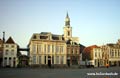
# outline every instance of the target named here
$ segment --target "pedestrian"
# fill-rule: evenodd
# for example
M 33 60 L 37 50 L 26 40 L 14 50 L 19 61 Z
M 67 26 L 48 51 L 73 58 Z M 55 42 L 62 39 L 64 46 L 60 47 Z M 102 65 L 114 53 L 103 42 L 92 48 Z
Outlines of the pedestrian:
M 109 64 L 106 64 L 106 67 L 109 68 Z

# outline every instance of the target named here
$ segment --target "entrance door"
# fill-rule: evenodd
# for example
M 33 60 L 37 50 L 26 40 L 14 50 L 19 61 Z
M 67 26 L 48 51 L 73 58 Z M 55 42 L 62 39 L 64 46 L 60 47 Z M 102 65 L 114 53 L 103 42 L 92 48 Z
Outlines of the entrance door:
M 15 67 L 16 63 L 15 58 L 13 60 L 13 67 Z
M 0 67 L 2 67 L 2 60 L 4 59 L 0 58 Z
M 51 67 L 51 56 L 48 56 L 48 67 L 52 68 Z
M 67 59 L 67 64 L 69 68 L 70 66 L 70 59 Z

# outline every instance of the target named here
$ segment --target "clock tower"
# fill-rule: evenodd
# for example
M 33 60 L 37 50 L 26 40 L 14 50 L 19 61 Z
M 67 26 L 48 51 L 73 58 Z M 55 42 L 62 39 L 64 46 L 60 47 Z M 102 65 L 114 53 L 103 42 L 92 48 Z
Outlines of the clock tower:
M 68 13 L 67 14 L 65 20 L 65 25 L 63 29 L 64 29 L 64 36 L 65 40 L 68 40 L 72 38 L 72 27 L 70 25 L 70 19 Z

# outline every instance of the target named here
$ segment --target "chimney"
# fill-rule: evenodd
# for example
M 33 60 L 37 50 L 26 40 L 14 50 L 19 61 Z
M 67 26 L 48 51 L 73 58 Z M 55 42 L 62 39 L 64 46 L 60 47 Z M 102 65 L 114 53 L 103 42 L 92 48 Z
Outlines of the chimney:
M 3 43 L 5 43 L 5 32 L 3 30 Z

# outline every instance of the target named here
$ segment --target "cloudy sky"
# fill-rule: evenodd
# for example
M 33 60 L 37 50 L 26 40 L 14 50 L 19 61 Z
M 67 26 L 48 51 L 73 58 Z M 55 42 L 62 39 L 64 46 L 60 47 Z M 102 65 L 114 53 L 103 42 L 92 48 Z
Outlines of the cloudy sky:
M 10 36 L 12 36 L 16 43 L 20 45 L 20 47 L 26 47 L 33 33 L 47 32 L 51 32 L 55 34 L 63 34 L 64 20 L 65 22 L 66 12 L 68 11 L 70 19 L 71 19 L 71 25 L 73 29 L 73 36 L 78 37 L 79 37 L 80 41 L 80 43 L 86 46 L 97 44 L 98 45 L 102 45 L 108 43 L 116 43 L 116 42 L 120 37 L 120 0 L 0 0 L 0 38 L 2 38 L 2 32 L 5 31 L 6 33 L 6 39 Z

